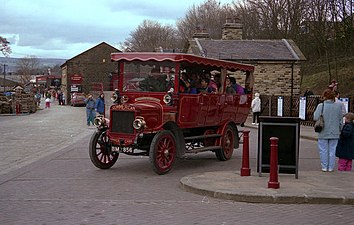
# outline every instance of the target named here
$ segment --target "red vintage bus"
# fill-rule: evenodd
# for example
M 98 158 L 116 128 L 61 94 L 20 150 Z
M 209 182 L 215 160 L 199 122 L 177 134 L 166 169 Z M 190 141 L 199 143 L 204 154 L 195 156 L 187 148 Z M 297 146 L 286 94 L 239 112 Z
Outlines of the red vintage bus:
M 98 130 L 91 136 L 89 151 L 92 163 L 98 168 L 107 169 L 113 166 L 117 160 L 120 153 L 149 156 L 152 168 L 157 174 L 164 174 L 170 171 L 176 158 L 181 157 L 187 153 L 196 153 L 206 151 L 214 152 L 218 160 L 224 161 L 231 158 L 234 150 L 239 144 L 238 126 L 244 123 L 248 115 L 252 98 L 253 76 L 254 66 L 233 62 L 201 57 L 189 54 L 171 53 L 137 53 L 111 53 L 111 60 L 117 62 L 118 76 L 118 87 L 112 95 L 113 104 L 110 108 L 110 118 L 96 117 L 95 122 Z M 227 86 L 229 76 L 236 73 L 243 76 L 245 94 L 226 91 L 231 87 Z

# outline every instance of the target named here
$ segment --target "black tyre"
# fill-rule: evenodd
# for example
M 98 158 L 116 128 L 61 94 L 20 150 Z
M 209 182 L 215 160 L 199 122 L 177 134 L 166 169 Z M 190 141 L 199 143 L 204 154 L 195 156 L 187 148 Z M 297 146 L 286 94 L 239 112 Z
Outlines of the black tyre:
M 116 152 L 112 153 L 112 148 L 108 138 L 105 132 L 96 131 L 91 137 L 89 147 L 89 152 L 90 158 L 92 162 L 97 168 L 104 169 L 108 169 L 112 167 L 114 165 L 118 158 L 119 154 Z
M 171 131 L 165 130 L 158 132 L 154 137 L 151 143 L 149 155 L 149 159 L 152 166 L 153 171 L 160 175 L 166 174 L 166 173 L 170 171 L 172 167 L 176 157 L 176 143 L 175 138 Z
M 228 125 L 222 135 L 221 139 L 221 143 L 222 149 L 220 150 L 215 151 L 216 156 L 218 160 L 223 161 L 229 160 L 232 156 L 234 148 L 235 140 L 235 132 L 233 128 L 229 125 Z

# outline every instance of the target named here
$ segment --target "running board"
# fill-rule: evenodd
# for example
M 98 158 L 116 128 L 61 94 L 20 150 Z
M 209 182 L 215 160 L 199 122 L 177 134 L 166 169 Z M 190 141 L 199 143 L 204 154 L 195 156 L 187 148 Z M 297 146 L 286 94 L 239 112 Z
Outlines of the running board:
M 210 135 L 205 135 L 195 136 L 185 137 L 185 140 L 188 140 L 186 141 L 191 140 L 200 139 L 213 138 L 217 138 L 221 137 L 221 134 L 208 134 Z
M 221 146 L 210 146 L 206 147 L 202 147 L 193 149 L 193 150 L 187 151 L 184 153 L 196 153 L 208 151 L 219 150 L 223 149 L 222 148 Z

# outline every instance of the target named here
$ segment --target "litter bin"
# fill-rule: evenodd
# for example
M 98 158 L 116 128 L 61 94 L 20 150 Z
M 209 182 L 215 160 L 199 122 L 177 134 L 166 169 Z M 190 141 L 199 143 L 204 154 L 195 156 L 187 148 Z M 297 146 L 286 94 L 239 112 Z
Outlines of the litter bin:
M 300 129 L 300 118 L 292 117 L 273 117 L 261 116 L 259 118 L 258 141 L 258 155 L 257 171 L 261 177 L 262 172 L 269 173 L 270 167 L 270 137 L 276 137 L 279 139 L 278 146 L 278 159 L 279 173 L 294 174 L 296 179 L 298 178 L 299 145 Z

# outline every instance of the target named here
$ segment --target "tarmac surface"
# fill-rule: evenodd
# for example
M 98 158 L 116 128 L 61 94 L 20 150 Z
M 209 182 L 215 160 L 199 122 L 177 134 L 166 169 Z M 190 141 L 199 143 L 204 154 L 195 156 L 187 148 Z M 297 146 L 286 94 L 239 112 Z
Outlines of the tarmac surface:
M 194 174 L 183 177 L 180 181 L 182 189 L 194 193 L 211 197 L 246 202 L 281 203 L 308 203 L 315 204 L 319 203 L 336 204 L 349 204 L 354 205 L 354 172 L 327 172 L 308 170 L 301 170 L 300 166 L 299 173 L 299 179 L 295 179 L 295 175 L 278 173 L 279 189 L 268 188 L 269 177 L 269 173 L 262 173 L 262 176 L 251 169 L 251 176 L 240 176 L 240 171 L 227 171 L 209 172 Z M 11 122 L 14 117 L 3 115 L 2 119 L 6 118 L 6 121 L 2 121 L 1 128 L 1 136 L 0 143 L 1 149 L 11 149 L 13 143 L 6 140 L 15 139 L 17 142 L 15 147 L 21 151 L 0 151 L 0 183 L 15 175 L 17 170 L 32 163 L 40 158 L 45 158 L 46 156 L 55 157 L 55 153 L 75 142 L 89 135 L 93 132 L 94 128 L 90 129 L 82 126 L 72 126 L 69 124 L 76 124 L 79 119 L 81 124 L 85 124 L 85 111 L 81 108 L 69 107 L 71 108 L 54 105 L 51 109 L 46 109 L 42 112 L 30 115 L 16 116 L 16 124 L 21 124 L 21 120 L 27 120 L 32 117 L 34 118 L 21 129 L 17 129 L 16 133 L 12 132 L 8 132 L 13 123 Z M 300 126 L 300 138 L 316 141 L 317 136 L 312 127 Z M 246 121 L 244 129 L 258 129 L 258 126 L 251 124 L 251 117 Z M 43 116 L 38 118 L 41 113 L 58 113 L 58 119 Z M 59 119 L 65 117 L 65 122 Z M 73 116 L 68 116 L 69 112 Z M 32 130 L 34 126 L 37 130 Z M 38 135 L 39 139 L 44 141 L 38 141 Z
M 232 159 L 222 162 L 215 159 L 215 154 L 209 152 L 189 155 L 182 159 L 177 160 L 171 172 L 162 176 L 157 175 L 151 170 L 149 160 L 145 157 L 129 156 L 120 154 L 117 164 L 108 170 L 100 170 L 93 166 L 88 155 L 88 141 L 95 128 L 86 126 L 84 108 L 54 105 L 49 109 L 43 109 L 33 114 L 0 116 L 0 224 L 155 224 L 251 224 L 354 224 L 353 211 L 353 172 L 343 172 L 324 173 L 320 171 L 318 155 L 316 147 L 316 136 L 311 127 L 301 127 L 299 179 L 295 179 L 294 174 L 279 174 L 280 189 L 267 189 L 268 174 L 264 172 L 260 178 L 256 172 L 257 127 L 247 121 L 245 129 L 250 129 L 250 154 L 251 176 L 241 178 L 239 171 L 241 166 L 242 146 L 234 153 Z

